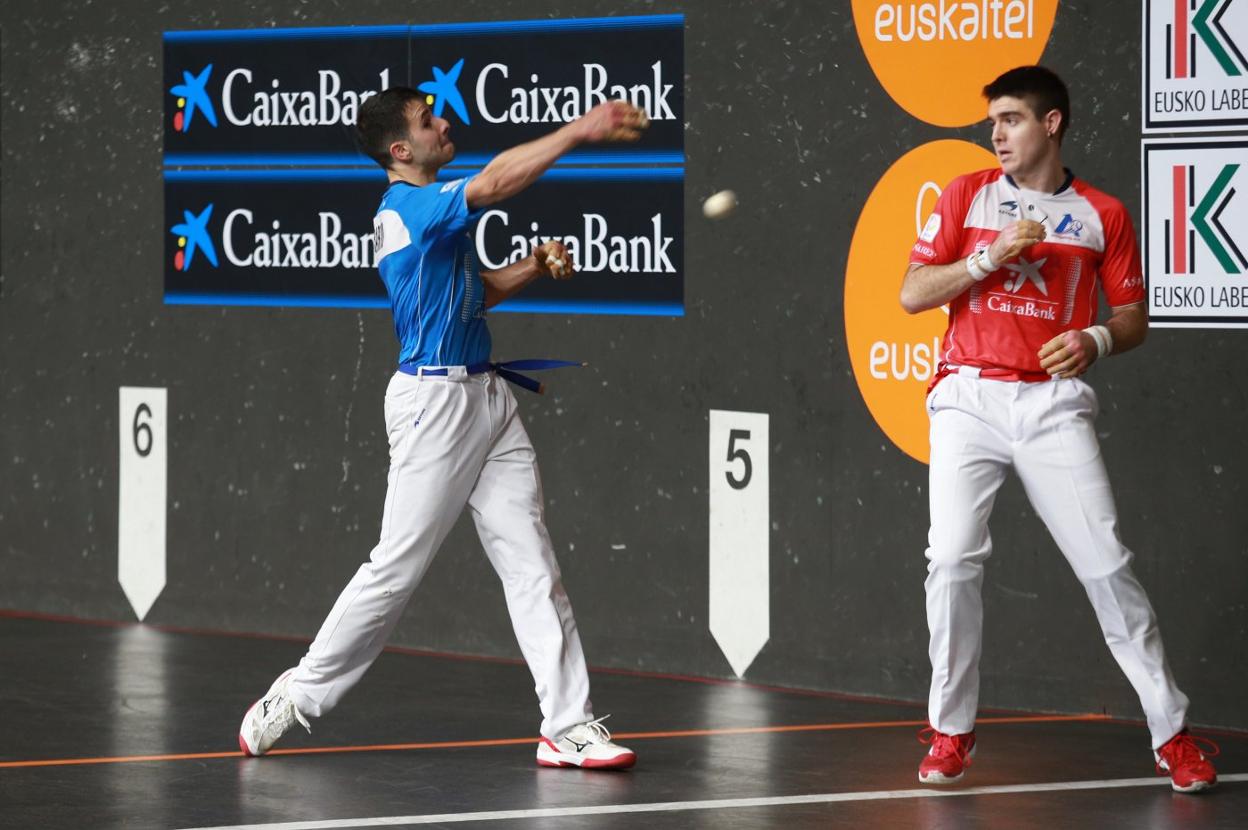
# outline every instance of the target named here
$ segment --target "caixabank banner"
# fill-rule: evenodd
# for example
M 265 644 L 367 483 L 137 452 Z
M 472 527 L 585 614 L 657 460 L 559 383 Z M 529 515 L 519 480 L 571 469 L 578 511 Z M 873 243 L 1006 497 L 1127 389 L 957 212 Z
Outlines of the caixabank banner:
M 636 144 L 586 147 L 569 154 L 533 189 L 487 213 L 477 238 L 483 268 L 503 261 L 495 239 L 561 237 L 572 247 L 583 274 L 568 283 L 535 285 L 499 309 L 681 315 L 683 311 L 683 15 L 373 27 L 171 32 L 164 36 L 166 213 L 171 247 L 166 265 L 167 303 L 307 305 L 385 305 L 369 250 L 334 258 L 336 234 L 371 233 L 371 220 L 385 183 L 383 174 L 354 144 L 354 124 L 361 102 L 386 87 L 403 84 L 422 91 L 435 114 L 448 120 L 457 152 L 446 178 L 468 176 L 506 148 L 546 135 L 604 100 L 624 98 L 646 109 L 651 127 Z M 282 224 L 265 232 L 279 240 L 275 265 L 261 242 L 254 258 L 226 256 L 241 249 L 233 234 L 262 234 L 261 222 Z M 221 233 L 221 250 L 189 249 L 193 235 Z M 284 247 L 295 235 L 319 240 L 292 254 Z
M 380 168 L 346 170 L 170 170 L 165 172 L 165 300 L 169 304 L 388 307 L 389 303 L 376 271 L 373 214 L 388 182 Z M 482 269 L 498 269 L 528 255 L 535 245 L 555 237 L 564 242 L 580 268 L 573 280 L 541 280 L 494 310 L 505 311 L 682 315 L 680 265 L 683 261 L 683 171 L 677 168 L 552 169 L 521 195 L 485 210 L 472 233 Z M 441 182 L 465 175 L 463 171 L 442 171 Z

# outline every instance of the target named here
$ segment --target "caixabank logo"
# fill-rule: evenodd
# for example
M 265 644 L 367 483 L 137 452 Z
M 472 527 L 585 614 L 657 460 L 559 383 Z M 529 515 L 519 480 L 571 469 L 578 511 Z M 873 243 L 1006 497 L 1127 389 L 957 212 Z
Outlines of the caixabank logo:
M 1209 141 L 1189 140 L 1144 142 L 1144 233 L 1150 319 L 1158 325 L 1224 327 L 1248 327 L 1248 139 Z
M 365 269 L 374 267 L 373 231 L 366 226 L 362 233 L 353 233 L 339 213 L 332 210 L 319 210 L 311 222 L 293 222 L 248 206 L 236 206 L 223 212 L 220 224 L 210 225 L 216 205 L 211 202 L 197 211 L 189 209 L 183 211 L 183 221 L 170 227 L 170 234 L 177 240 L 171 263 L 176 271 L 187 272 L 201 259 L 213 268 L 224 267 L 247 269 Z M 352 216 L 351 224 L 361 224 Z
M 1145 131 L 1201 130 L 1248 126 L 1248 4 L 1242 0 L 1144 0 L 1143 36 L 1145 57 L 1143 68 Z

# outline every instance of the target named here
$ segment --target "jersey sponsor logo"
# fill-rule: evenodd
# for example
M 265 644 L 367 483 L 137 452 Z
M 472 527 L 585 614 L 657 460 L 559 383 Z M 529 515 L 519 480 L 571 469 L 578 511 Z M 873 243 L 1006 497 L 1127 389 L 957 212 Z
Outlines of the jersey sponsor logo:
M 1046 297 L 1048 294 L 1046 281 L 1040 270 L 1047 261 L 1047 257 L 1032 262 L 1021 256 L 1016 263 L 1008 263 L 1003 266 L 1006 270 L 1013 272 L 1016 276 L 1006 279 L 1004 284 L 1006 289 L 1012 293 L 1017 293 L 1028 280 Z
M 195 121 L 194 117 L 197 112 L 201 112 L 205 121 L 212 127 L 217 127 L 217 116 L 206 87 L 214 65 L 208 64 L 196 74 L 183 70 L 183 82 L 175 85 L 168 90 L 177 98 L 177 110 L 173 118 L 174 129 L 179 132 L 188 132 Z
M 207 229 L 207 225 L 212 215 L 214 204 L 210 203 L 197 214 L 189 210 L 183 210 L 183 221 L 172 226 L 169 232 L 178 237 L 178 250 L 174 256 L 174 268 L 179 271 L 186 271 L 191 267 L 197 252 L 202 251 L 205 259 L 215 268 L 218 264 L 216 249 Z
M 852 7 L 857 35 L 875 75 L 896 103 L 916 118 L 941 126 L 956 127 L 974 123 L 984 118 L 983 86 L 1005 71 L 1019 65 L 1036 63 L 1045 49 L 1056 15 L 1059 0 L 982 0 L 968 3 L 957 0 L 853 0 Z
M 511 217 L 507 210 L 487 210 L 476 226 L 476 246 L 485 269 L 499 269 L 530 255 L 533 248 L 552 240 L 562 241 L 579 270 L 586 272 L 609 271 L 615 273 L 676 273 L 676 268 L 668 253 L 675 238 L 664 234 L 662 212 L 650 217 L 650 234 L 629 236 L 612 234 L 606 217 L 599 213 L 582 213 L 580 235 L 554 236 L 540 233 L 538 222 L 529 223 L 530 234 L 511 234 L 504 245 L 509 254 L 503 259 L 491 259 L 488 251 L 501 248 L 495 242 L 510 231 Z
M 1145 2 L 1144 50 L 1145 54 L 1145 130 L 1155 130 L 1175 126 L 1205 129 L 1248 124 L 1248 8 L 1236 0 L 1192 0 L 1188 2 Z
M 1061 237 L 1079 239 L 1084 227 L 1082 222 L 1075 219 L 1070 213 L 1066 213 L 1052 233 L 1057 237 Z
M 1017 201 L 1011 200 L 999 202 L 998 210 L 998 214 L 1007 216 L 1016 217 L 1019 215 L 1019 205 Z
M 920 239 L 929 243 L 933 242 L 939 232 L 941 225 L 941 216 L 937 213 L 932 213 L 919 236 Z

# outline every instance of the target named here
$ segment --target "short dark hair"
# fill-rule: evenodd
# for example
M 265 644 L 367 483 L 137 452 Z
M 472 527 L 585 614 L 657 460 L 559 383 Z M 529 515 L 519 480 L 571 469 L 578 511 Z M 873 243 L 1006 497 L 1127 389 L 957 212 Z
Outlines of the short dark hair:
M 423 94 L 409 87 L 395 86 L 367 98 L 360 105 L 356 125 L 356 138 L 362 150 L 384 168 L 389 169 L 393 161 L 389 148 L 393 142 L 406 138 L 409 134 L 407 115 L 409 105 L 414 100 L 424 100 Z
M 1044 66 L 1020 66 L 1007 71 L 983 88 L 983 95 L 990 103 L 995 99 L 1007 96 L 1019 98 L 1027 102 L 1039 120 L 1052 110 L 1058 110 L 1062 117 L 1058 133 L 1059 142 L 1071 123 L 1069 92 L 1066 85 L 1056 73 Z

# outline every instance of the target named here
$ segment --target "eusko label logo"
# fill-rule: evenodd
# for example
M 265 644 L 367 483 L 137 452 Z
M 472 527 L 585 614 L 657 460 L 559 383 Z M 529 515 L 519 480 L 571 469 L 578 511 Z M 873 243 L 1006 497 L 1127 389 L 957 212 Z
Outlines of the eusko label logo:
M 1145 271 L 1149 276 L 1148 300 L 1151 319 L 1162 325 L 1214 325 L 1223 327 L 1248 325 L 1248 197 L 1248 139 L 1217 141 L 1145 141 L 1144 146 L 1144 199 Z
M 1175 127 L 1212 128 L 1248 125 L 1248 4 L 1240 0 L 1178 0 L 1169 3 L 1150 0 L 1145 5 L 1144 33 L 1145 129 L 1155 130 Z
M 217 116 L 211 99 L 206 88 L 214 66 L 209 64 L 196 74 L 183 70 L 183 82 L 170 88 L 170 93 L 177 97 L 177 110 L 173 118 L 174 129 L 179 132 L 189 132 L 196 112 L 202 112 L 204 120 L 213 127 L 217 127 Z
M 218 266 L 216 249 L 207 229 L 207 225 L 212 215 L 214 205 L 210 203 L 197 214 L 189 210 L 183 210 L 184 221 L 171 227 L 170 232 L 177 237 L 178 250 L 174 253 L 173 265 L 176 271 L 186 271 L 190 269 L 197 251 L 202 251 L 204 256 L 213 267 Z

